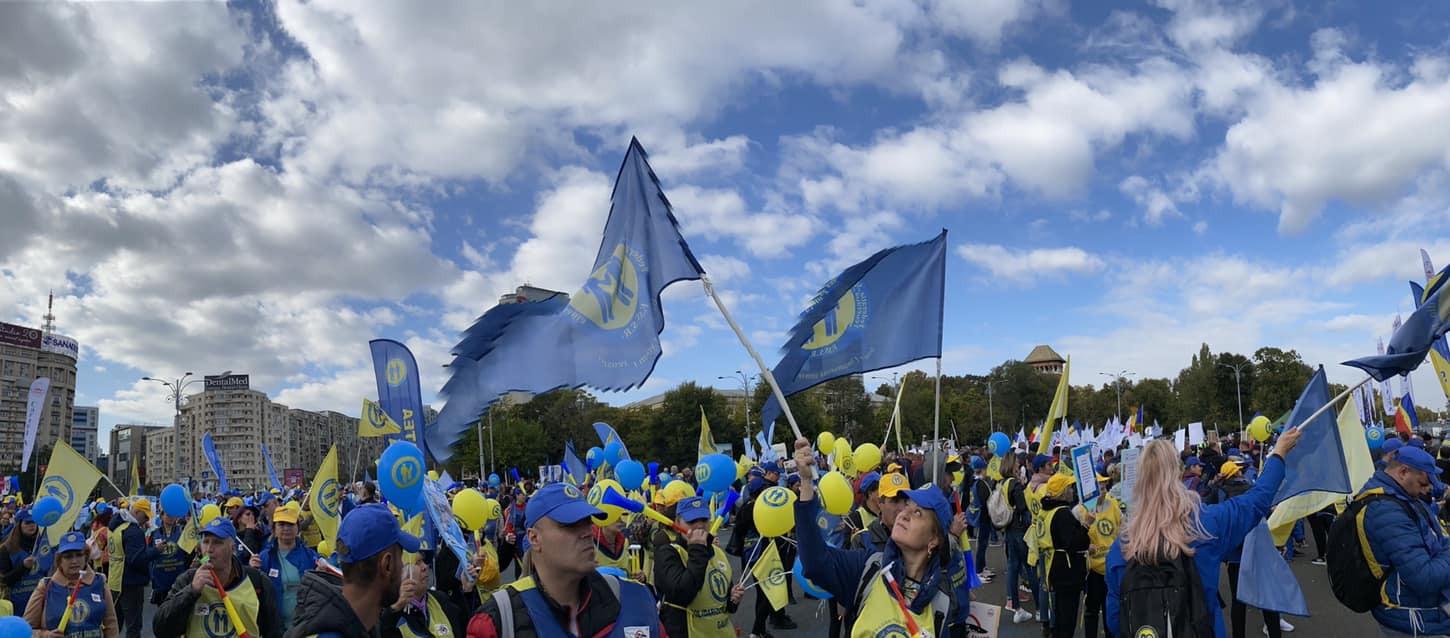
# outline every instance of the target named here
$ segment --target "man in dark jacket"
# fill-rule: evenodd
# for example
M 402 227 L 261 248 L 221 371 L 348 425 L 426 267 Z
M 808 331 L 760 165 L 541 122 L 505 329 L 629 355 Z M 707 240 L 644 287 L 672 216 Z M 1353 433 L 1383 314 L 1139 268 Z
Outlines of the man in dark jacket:
M 282 634 L 281 618 L 269 580 L 256 570 L 241 564 L 236 558 L 236 531 L 228 518 L 218 516 L 203 528 L 200 548 L 203 562 L 199 568 L 188 570 L 178 577 L 166 599 L 157 610 L 153 622 L 153 631 L 158 638 L 204 638 L 236 632 L 223 600 L 230 600 L 245 628 L 256 638 L 280 638 Z M 225 587 L 225 599 L 215 585 L 218 581 Z
M 385 505 L 371 504 L 357 507 L 343 519 L 338 531 L 335 552 L 341 565 L 342 587 L 334 589 L 327 578 L 312 571 L 305 575 L 300 586 L 294 624 L 286 633 L 286 638 L 300 638 L 308 636 L 351 638 L 365 638 L 372 635 L 384 609 L 394 604 L 399 598 L 403 577 L 402 553 L 417 553 L 420 547 L 420 539 L 402 531 L 397 520 Z
M 725 553 L 713 543 L 708 531 L 711 518 L 707 503 L 700 497 L 691 497 L 677 502 L 675 519 L 677 524 L 690 530 L 689 534 L 655 549 L 654 584 L 661 600 L 659 615 L 666 635 L 677 638 L 689 638 L 692 625 L 708 635 L 718 635 L 718 630 L 734 631 L 729 617 L 734 614 L 745 591 L 738 579 L 724 602 L 714 597 L 716 586 L 722 591 L 731 580 L 730 567 Z
M 110 572 L 107 576 L 109 585 L 115 599 L 117 615 L 125 638 L 141 638 L 146 587 L 151 581 L 149 565 L 154 555 L 146 543 L 147 529 L 151 514 L 150 501 L 138 498 L 129 510 L 129 516 L 119 516 L 113 519 L 108 550 L 110 554 Z
M 1450 587 L 1450 542 L 1421 500 L 1433 491 L 1432 477 L 1438 470 L 1432 457 L 1422 449 L 1403 446 L 1385 469 L 1376 472 L 1357 498 L 1381 496 L 1364 507 L 1363 542 L 1367 542 L 1377 563 L 1383 566 L 1390 580 L 1383 589 L 1384 602 L 1370 611 L 1385 635 L 1437 635 L 1450 633 L 1450 616 L 1439 606 L 1443 601 L 1443 592 Z

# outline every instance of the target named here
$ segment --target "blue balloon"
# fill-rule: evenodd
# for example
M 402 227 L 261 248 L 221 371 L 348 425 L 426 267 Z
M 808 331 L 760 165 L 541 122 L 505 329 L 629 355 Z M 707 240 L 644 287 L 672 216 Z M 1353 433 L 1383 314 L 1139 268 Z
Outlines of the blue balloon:
M 64 504 L 56 496 L 46 496 L 37 500 L 31 509 L 31 513 L 36 523 L 42 527 L 49 527 L 58 523 L 65 509 Z
M 618 441 L 612 441 L 603 448 L 603 459 L 604 463 L 610 466 L 615 466 L 620 462 L 624 447 L 622 443 Z
M 705 456 L 695 468 L 695 476 L 699 485 L 705 492 L 718 493 L 726 491 L 736 479 L 737 469 L 735 462 L 727 455 L 718 453 Z
M 31 630 L 28 623 L 19 616 L 7 616 L 0 619 L 0 638 L 28 638 L 31 634 Z
M 419 511 L 423 482 L 426 472 L 422 451 L 414 444 L 405 440 L 399 440 L 392 443 L 380 457 L 378 482 L 383 495 L 392 503 L 410 515 Z
M 500 486 L 501 482 L 499 475 L 495 473 L 491 473 L 488 478 L 488 482 L 490 486 L 496 488 Z
M 586 464 L 589 471 L 597 470 L 603 464 L 606 451 L 596 446 L 590 448 L 586 454 Z
M 167 515 L 174 518 L 182 518 L 190 514 L 190 500 L 185 488 L 179 484 L 171 484 L 162 490 L 160 497 L 161 510 Z
M 660 472 L 657 476 L 658 483 L 660 488 L 663 488 L 676 479 L 667 472 Z
M 806 594 L 814 599 L 825 600 L 831 599 L 831 594 L 820 588 L 803 576 L 803 567 L 799 557 L 797 557 L 793 566 L 792 571 L 797 583 Z
M 620 484 L 625 490 L 630 492 L 640 490 L 643 484 L 645 477 L 645 470 L 643 465 L 637 461 L 631 460 L 624 460 L 615 466 L 615 474 L 616 478 Z
M 996 432 L 989 437 L 988 444 L 988 448 L 991 453 L 999 458 L 1004 456 L 1006 452 L 1011 449 L 1012 442 L 1009 436 L 1001 432 Z
M 1371 452 L 1378 450 L 1384 442 L 1385 434 L 1383 428 L 1376 426 L 1371 426 L 1365 429 L 1366 442 Z

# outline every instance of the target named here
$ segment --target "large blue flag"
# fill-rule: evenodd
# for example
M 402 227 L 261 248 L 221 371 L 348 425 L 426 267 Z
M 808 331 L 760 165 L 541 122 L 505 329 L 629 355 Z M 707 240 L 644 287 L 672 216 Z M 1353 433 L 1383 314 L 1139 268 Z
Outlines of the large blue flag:
M 1344 448 L 1338 427 L 1335 411 L 1331 408 L 1303 426 L 1301 440 L 1287 455 L 1285 462 L 1285 477 L 1273 499 L 1273 504 L 1277 504 L 1293 496 L 1310 491 L 1317 491 L 1347 494 L 1353 492 L 1344 455 Z M 1322 365 L 1312 377 L 1285 423 L 1285 427 L 1295 427 L 1304 422 L 1306 418 L 1327 404 L 1331 399 L 1324 369 Z
M 223 493 L 231 491 L 222 464 L 217 454 L 211 432 L 204 433 L 202 445 L 203 451 L 212 470 L 216 474 L 219 485 L 219 491 Z
M 369 342 L 375 373 L 375 380 L 381 409 L 402 428 L 401 434 L 385 437 L 390 441 L 400 437 L 417 445 L 426 457 L 431 450 L 424 437 L 424 427 L 425 415 L 420 386 L 418 366 L 412 353 L 404 344 L 390 339 L 376 339 Z
M 1242 565 L 1236 597 L 1239 601 L 1259 609 L 1301 616 L 1310 615 L 1304 595 L 1296 577 L 1276 547 L 1268 526 L 1261 522 L 1245 538 L 1242 548 Z
M 580 459 L 575 450 L 573 440 L 566 441 L 563 466 L 576 486 L 585 485 L 588 478 L 588 471 L 586 466 Z
M 1446 282 L 1450 280 L 1450 264 L 1425 287 L 1420 304 L 1404 323 L 1394 333 L 1384 355 L 1369 356 L 1344 362 L 1344 364 L 1362 369 L 1378 381 L 1383 381 L 1397 375 L 1409 373 L 1421 365 L 1433 347 L 1436 341 L 1450 332 L 1450 294 L 1446 293 Z
M 846 270 L 823 287 L 792 329 L 782 351 L 784 356 L 772 371 L 782 393 L 787 396 L 836 378 L 904 364 L 914 360 L 941 355 L 946 245 L 945 229 L 935 239 L 922 243 L 885 249 Z M 768 398 L 762 410 L 763 431 L 769 442 L 775 420 L 782 412 L 774 395 Z
M 622 438 L 612 426 L 603 422 L 597 422 L 592 425 L 601 441 L 601 447 L 606 446 L 612 442 L 618 441 L 621 446 L 621 459 L 626 460 L 631 458 L 628 453 L 627 446 Z
M 260 445 L 264 458 L 269 477 L 270 482 L 273 488 L 279 491 L 282 491 L 282 485 L 278 479 L 273 463 L 265 443 L 261 443 Z
M 464 334 L 449 366 L 452 376 L 442 390 L 448 401 L 428 434 L 430 451 L 439 462 L 451 457 L 451 447 L 492 402 L 510 391 L 541 393 L 556 389 L 588 386 L 602 390 L 627 390 L 645 382 L 661 354 L 659 335 L 665 323 L 658 295 L 674 281 L 699 279 L 704 272 L 680 234 L 673 212 L 638 140 L 631 140 L 611 197 L 611 209 L 590 277 L 572 298 L 557 297 L 520 308 L 496 308 L 479 319 Z

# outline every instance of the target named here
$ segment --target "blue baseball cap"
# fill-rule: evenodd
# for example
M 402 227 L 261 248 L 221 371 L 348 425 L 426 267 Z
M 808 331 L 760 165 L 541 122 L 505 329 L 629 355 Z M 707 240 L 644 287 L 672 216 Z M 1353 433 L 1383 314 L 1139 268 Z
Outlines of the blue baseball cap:
M 1227 451 L 1227 456 L 1232 457 L 1238 457 L 1242 455 L 1242 453 L 1240 449 L 1236 447 L 1230 447 Z
M 586 501 L 584 495 L 575 487 L 561 483 L 554 483 L 538 490 L 528 501 L 525 514 L 525 529 L 533 528 L 542 518 L 548 518 L 563 525 L 571 525 L 590 517 L 604 514 L 604 512 Z
M 703 498 L 697 496 L 680 500 L 676 505 L 676 517 L 688 523 L 692 523 L 696 521 L 709 519 L 711 514 Z
M 1396 459 L 1401 463 L 1428 474 L 1432 477 L 1436 477 L 1440 471 L 1434 460 L 1428 453 L 1421 449 L 1413 447 L 1402 447 L 1398 453 Z
M 202 528 L 201 533 L 228 539 L 235 539 L 237 535 L 235 528 L 230 520 L 224 516 L 218 516 L 210 521 Z
M 971 461 L 971 466 L 973 470 L 982 470 L 987 469 L 988 465 L 986 461 L 979 457 L 974 456 Z
M 952 521 L 952 511 L 945 497 L 939 489 L 931 484 L 916 489 L 903 491 L 900 493 L 906 496 L 919 507 L 932 511 L 938 520 L 944 538 L 951 538 L 950 529 Z
M 336 542 L 336 552 L 341 563 L 352 563 L 368 559 L 396 544 L 405 552 L 418 553 L 421 543 L 417 537 L 402 531 L 397 520 L 387 506 L 382 504 L 370 504 L 355 508 L 343 518 L 338 530 Z
M 269 502 L 277 499 L 276 495 L 269 492 L 263 492 L 258 498 L 256 502 L 258 506 L 264 505 Z
M 795 473 L 787 475 L 787 486 L 792 485 L 798 484 L 801 480 L 799 474 Z
M 1399 437 L 1391 437 L 1384 441 L 1377 453 L 1381 457 L 1387 454 L 1393 453 L 1401 449 L 1405 444 Z
M 63 535 L 56 549 L 56 553 L 60 554 L 71 551 L 82 551 L 86 550 L 86 539 L 82 534 L 73 531 Z
M 767 462 L 760 466 L 763 473 L 780 473 L 780 468 L 776 463 L 772 462 Z
M 34 522 L 34 519 L 29 508 L 23 508 L 18 510 L 14 517 L 14 522 L 18 523 L 23 522 Z
M 1196 456 L 1189 456 L 1185 461 L 1185 468 L 1190 468 L 1196 466 L 1202 466 L 1204 465 L 1200 459 Z
M 1423 449 L 1425 448 L 1425 441 L 1418 437 L 1412 437 L 1407 445 L 1418 448 Z
M 1039 454 L 1034 456 L 1031 463 L 1032 470 L 1036 472 L 1052 460 L 1052 457 L 1044 454 Z
M 881 478 L 879 473 L 872 471 L 862 476 L 858 486 L 858 492 L 864 493 L 873 490 L 879 485 Z

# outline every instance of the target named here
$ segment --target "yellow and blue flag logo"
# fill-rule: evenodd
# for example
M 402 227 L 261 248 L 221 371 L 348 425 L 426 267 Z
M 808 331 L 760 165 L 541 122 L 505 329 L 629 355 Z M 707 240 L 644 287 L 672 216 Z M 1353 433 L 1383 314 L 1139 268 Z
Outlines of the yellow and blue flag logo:
M 380 437 L 385 435 L 401 433 L 402 429 L 382 408 L 379 404 L 368 399 L 364 398 L 362 412 L 359 422 L 358 436 L 366 438 Z

